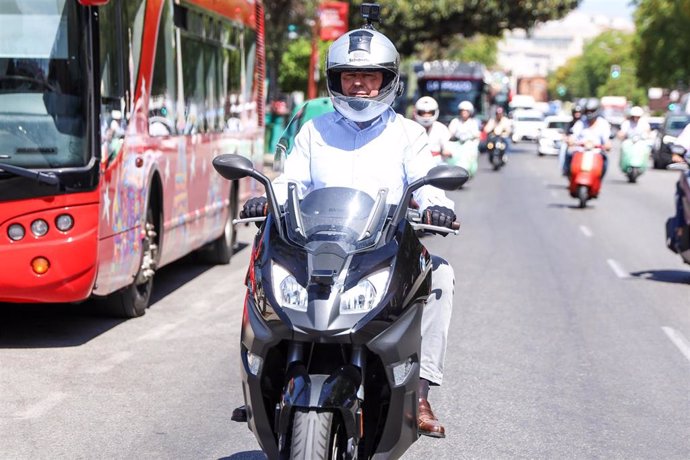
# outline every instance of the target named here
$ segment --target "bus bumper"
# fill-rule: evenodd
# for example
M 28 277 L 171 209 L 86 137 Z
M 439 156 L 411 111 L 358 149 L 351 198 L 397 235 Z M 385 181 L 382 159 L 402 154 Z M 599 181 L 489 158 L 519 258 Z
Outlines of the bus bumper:
M 81 301 L 87 299 L 93 290 L 97 271 L 98 227 L 98 204 L 94 204 L 32 213 L 8 220 L 0 224 L 0 302 L 25 303 L 60 303 Z M 74 227 L 66 232 L 61 232 L 55 228 L 55 218 L 62 213 L 71 213 L 74 218 Z M 31 222 L 38 218 L 44 219 L 49 225 L 48 233 L 41 237 L 35 237 L 30 230 Z M 21 224 L 26 230 L 25 237 L 18 241 L 12 241 L 8 235 L 8 227 L 13 224 Z M 44 274 L 37 274 L 32 267 L 32 262 L 37 256 L 48 260 L 48 267 Z

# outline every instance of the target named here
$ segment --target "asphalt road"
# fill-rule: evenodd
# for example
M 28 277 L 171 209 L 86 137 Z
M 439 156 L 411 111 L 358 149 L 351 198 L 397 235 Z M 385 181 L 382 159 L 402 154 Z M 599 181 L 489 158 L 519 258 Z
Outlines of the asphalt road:
M 506 168 L 493 173 L 483 155 L 477 176 L 460 191 L 451 194 L 463 225 L 459 237 L 425 237 L 431 251 L 447 257 L 456 271 L 456 291 L 444 385 L 431 391 L 430 402 L 447 429 L 447 439 L 420 438 L 404 458 L 561 458 L 690 459 L 690 268 L 664 246 L 664 222 L 673 210 L 672 198 L 677 172 L 648 170 L 636 184 L 628 184 L 612 159 L 600 198 L 583 211 L 569 196 L 554 157 L 538 157 L 532 144 L 518 144 Z M 157 275 L 154 303 L 143 318 L 122 322 L 94 316 L 89 302 L 75 306 L 0 305 L 0 459 L 57 458 L 82 459 L 104 458 L 263 459 L 255 439 L 246 426 L 229 421 L 232 409 L 242 403 L 237 348 L 243 296 L 242 285 L 252 228 L 241 228 L 242 247 L 228 267 L 199 266 L 189 258 L 164 269 Z

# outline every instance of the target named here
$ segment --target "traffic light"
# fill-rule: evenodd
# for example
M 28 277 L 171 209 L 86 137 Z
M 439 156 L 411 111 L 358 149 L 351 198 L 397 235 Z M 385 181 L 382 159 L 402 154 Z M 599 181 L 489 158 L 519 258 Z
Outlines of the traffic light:
M 620 77 L 621 73 L 621 67 L 618 65 L 612 65 L 610 70 L 610 74 L 611 78 L 616 79 Z

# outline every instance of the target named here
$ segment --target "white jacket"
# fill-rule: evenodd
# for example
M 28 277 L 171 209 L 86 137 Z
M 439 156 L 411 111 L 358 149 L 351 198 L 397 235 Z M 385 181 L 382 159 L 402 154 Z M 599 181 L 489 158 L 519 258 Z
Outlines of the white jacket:
M 336 112 L 327 113 L 311 120 L 302 127 L 295 139 L 295 144 L 284 165 L 284 173 L 273 181 L 274 188 L 279 204 L 287 201 L 287 183 L 296 182 L 300 198 L 313 190 L 325 187 L 348 187 L 361 190 L 375 198 L 379 188 L 388 188 L 388 204 L 398 204 L 406 185 L 424 176 L 435 164 L 428 143 L 428 137 L 423 127 L 416 122 L 405 118 L 389 109 L 366 127 L 361 127 Z M 442 190 L 431 186 L 425 186 L 415 192 L 414 197 L 422 209 L 435 205 L 454 209 L 453 203 Z

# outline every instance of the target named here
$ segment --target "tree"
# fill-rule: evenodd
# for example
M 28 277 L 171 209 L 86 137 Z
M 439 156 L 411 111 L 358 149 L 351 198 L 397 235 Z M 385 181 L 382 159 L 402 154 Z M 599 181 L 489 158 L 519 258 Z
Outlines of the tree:
M 636 2 L 637 8 L 634 16 L 636 27 L 634 44 L 637 60 L 637 75 L 642 82 L 649 86 L 674 87 L 678 85 L 688 85 L 690 76 L 690 13 L 690 0 L 640 0 Z
M 311 40 L 306 37 L 301 37 L 290 42 L 280 61 L 280 72 L 278 76 L 278 83 L 281 90 L 285 92 L 300 91 L 306 92 L 307 88 L 308 73 L 307 70 L 309 68 L 311 52 Z M 325 70 L 322 65 L 330 42 L 319 41 L 319 76 L 320 74 L 319 86 L 322 90 L 325 89 Z
M 409 0 L 380 0 L 382 21 L 378 29 L 393 41 L 401 55 L 408 56 L 414 53 L 416 46 L 420 43 L 430 42 L 441 48 L 447 47 L 456 35 L 471 37 L 477 34 L 499 36 L 505 29 L 520 28 L 530 29 L 536 22 L 560 18 L 576 7 L 582 0 L 541 0 L 519 1 L 489 0 L 445 0 L 431 1 Z M 350 26 L 355 27 L 363 23 L 359 11 L 359 2 L 355 5 L 350 1 Z
M 429 42 L 417 45 L 415 56 L 421 61 L 440 59 L 456 60 L 466 62 L 478 62 L 490 67 L 494 66 L 497 60 L 498 44 L 499 38 L 494 36 L 478 35 L 468 38 L 460 35 L 456 35 L 451 39 L 447 48 L 440 48 Z
M 389 36 L 403 58 L 411 56 L 422 43 L 437 48 L 437 56 L 445 56 L 444 51 L 449 45 L 460 43 L 468 47 L 468 51 L 458 50 L 458 57 L 464 60 L 491 61 L 492 39 L 476 38 L 463 42 L 455 36 L 473 37 L 478 34 L 498 37 L 505 29 L 518 28 L 530 28 L 538 22 L 562 17 L 579 4 L 581 0 L 541 0 L 519 1 L 489 0 L 443 0 L 431 1 L 409 0 L 379 0 L 383 21 L 376 29 Z M 319 0 L 265 0 L 267 68 L 269 78 L 276 81 L 279 74 L 279 65 L 288 46 L 287 29 L 289 24 L 296 24 L 300 36 L 308 37 L 312 33 L 306 22 L 314 18 Z M 349 26 L 352 30 L 364 24 L 360 14 L 360 1 L 349 0 L 350 8 Z M 277 96 L 276 85 L 271 85 L 270 98 Z M 484 55 L 488 50 L 489 58 Z
M 646 100 L 645 91 L 641 88 L 636 75 L 636 64 L 633 48 L 633 35 L 620 31 L 611 30 L 602 33 L 587 43 L 584 48 L 582 55 L 568 60 L 565 65 L 556 70 L 549 78 L 549 89 L 552 94 L 556 94 L 558 86 L 563 86 L 566 90 L 566 97 L 571 98 L 612 95 L 625 96 L 637 104 L 643 104 Z M 619 75 L 612 75 L 611 69 L 616 66 L 620 71 Z

